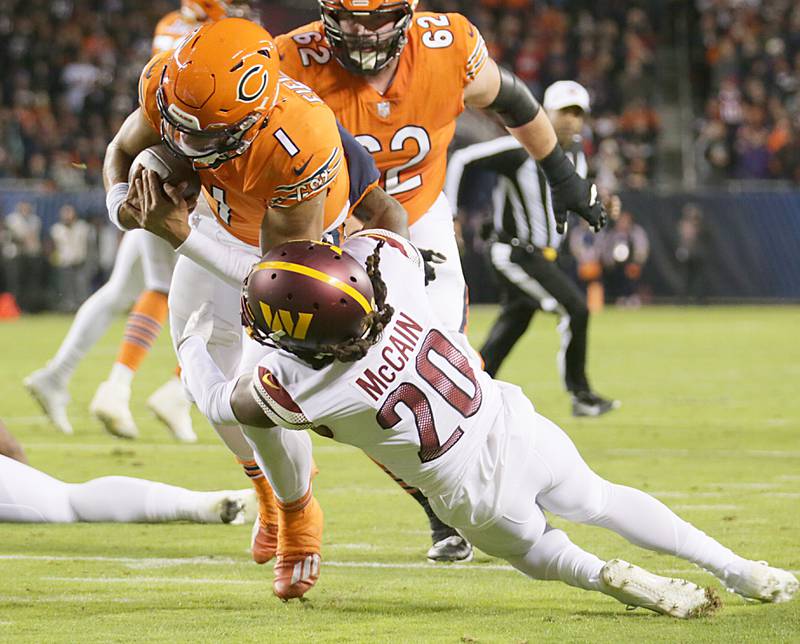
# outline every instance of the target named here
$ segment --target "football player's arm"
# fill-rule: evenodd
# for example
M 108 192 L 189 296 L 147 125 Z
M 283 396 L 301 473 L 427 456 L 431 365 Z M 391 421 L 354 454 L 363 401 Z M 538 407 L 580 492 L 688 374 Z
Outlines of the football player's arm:
M 327 190 L 323 190 L 315 195 L 295 205 L 283 208 L 269 208 L 262 221 L 260 236 L 261 252 L 265 253 L 274 247 L 286 242 L 294 240 L 320 240 L 323 234 L 324 209 Z
M 26 464 L 28 463 L 27 459 L 22 448 L 13 436 L 5 427 L 0 420 L 0 455 L 2 455 Z
M 247 375 L 228 381 L 208 352 L 207 344 L 213 330 L 213 306 L 207 302 L 190 316 L 178 345 L 177 352 L 182 369 L 181 377 L 200 411 L 214 424 L 226 424 L 237 423 L 257 427 L 273 427 L 274 423 L 268 418 L 255 401 L 251 392 L 251 377 Z
M 408 238 L 407 213 L 400 203 L 378 186 L 380 175 L 373 157 L 355 138 L 352 134 L 337 121 L 338 128 L 348 166 L 350 185 L 349 197 L 353 214 L 363 225 L 364 229 L 382 229 L 391 231 Z
M 388 230 L 402 236 L 408 240 L 409 236 L 407 213 L 401 204 L 377 185 L 363 197 L 354 214 L 363 224 L 364 229 L 379 229 Z
M 143 115 L 141 108 L 137 108 L 133 113 L 128 116 L 113 139 L 107 147 L 103 167 L 103 179 L 107 194 L 106 202 L 108 207 L 109 217 L 121 230 L 128 230 L 139 227 L 136 215 L 135 194 L 132 186 L 128 184 L 128 175 L 134 159 L 142 150 L 160 143 L 160 137 Z
M 478 108 L 486 108 L 496 112 L 504 122 L 508 130 L 525 148 L 543 170 L 552 191 L 554 212 L 559 232 L 563 232 L 568 212 L 573 211 L 582 217 L 597 231 L 606 224 L 606 214 L 595 186 L 578 175 L 574 166 L 558 143 L 554 129 L 548 117 L 522 80 L 512 73 L 500 67 L 490 58 L 474 79 L 464 89 L 464 100 L 467 105 Z

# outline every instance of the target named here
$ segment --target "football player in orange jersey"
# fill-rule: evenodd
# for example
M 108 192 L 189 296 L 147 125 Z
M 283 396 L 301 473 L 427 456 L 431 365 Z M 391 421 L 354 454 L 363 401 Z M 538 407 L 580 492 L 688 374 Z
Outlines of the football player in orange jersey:
M 467 298 L 450 208 L 442 192 L 446 170 L 447 149 L 455 130 L 455 121 L 466 105 L 494 110 L 543 169 L 550 183 L 556 216 L 562 227 L 569 209 L 576 212 L 598 230 L 605 222 L 605 214 L 594 187 L 576 174 L 575 169 L 559 145 L 549 119 L 521 80 L 492 61 L 479 31 L 461 14 L 415 12 L 417 0 L 319 0 L 322 19 L 276 38 L 284 72 L 308 85 L 330 105 L 340 122 L 372 153 L 383 176 L 386 191 L 400 201 L 409 213 L 410 239 L 419 247 L 436 251 L 446 258 L 429 288 L 436 313 L 449 330 L 463 332 L 466 324 Z M 431 518 L 434 544 L 428 557 L 435 560 L 465 559 L 472 555 L 469 547 L 455 531 L 440 524 L 422 496 L 411 490 Z
M 180 9 L 166 14 L 159 22 L 156 27 L 153 43 L 153 54 L 170 51 L 174 49 L 183 37 L 195 30 L 204 22 L 220 20 L 227 17 L 236 17 L 255 20 L 256 16 L 248 0 L 182 0 Z
M 140 107 L 128 117 L 107 150 L 104 172 L 110 218 L 124 229 L 146 227 L 171 243 L 180 253 L 169 294 L 170 324 L 174 340 L 179 339 L 197 300 L 213 302 L 217 314 L 210 345 L 221 369 L 233 376 L 251 366 L 265 350 L 255 342 L 242 341 L 238 307 L 241 282 L 264 249 L 294 238 L 317 238 L 339 226 L 356 203 L 368 204 L 378 226 L 394 220 L 394 229 L 405 230 L 405 214 L 399 204 L 380 204 L 376 169 L 374 178 L 359 165 L 358 154 L 373 162 L 353 140 L 357 154 L 346 157 L 334 114 L 306 87 L 280 74 L 277 51 L 269 33 L 254 23 L 238 19 L 227 19 L 203 26 L 184 40 L 174 52 L 157 55 L 146 67 L 140 79 Z M 254 557 L 260 564 L 277 553 L 274 593 L 285 599 L 301 596 L 315 583 L 319 573 L 322 513 L 311 493 L 310 478 L 312 466 L 310 441 L 281 430 L 253 433 L 245 426 L 215 423 L 217 431 L 251 476 L 267 473 L 276 497 L 266 480 L 255 481 L 260 497 L 260 520 L 256 523 Z M 202 181 L 203 193 L 187 225 L 188 209 L 179 187 L 163 187 L 170 197 L 145 203 L 142 194 L 162 194 L 153 172 L 145 171 L 129 186 L 127 182 L 131 162 L 140 151 L 163 140 L 177 155 L 192 161 Z M 278 313 L 276 327 L 289 334 L 302 334 L 301 325 Z M 270 456 L 268 462 L 255 463 L 251 443 Z M 349 163 L 360 187 L 351 193 Z
M 86 354 L 107 329 L 114 314 L 131 309 L 120 349 L 107 379 L 100 384 L 90 403 L 90 413 L 99 420 L 107 431 L 118 437 L 133 439 L 139 434 L 130 406 L 131 386 L 136 372 L 155 341 L 167 316 L 167 295 L 175 262 L 174 249 L 166 242 L 142 230 L 126 235 L 119 249 L 110 280 L 82 305 L 59 349 L 47 365 L 26 377 L 24 384 L 56 427 L 65 433 L 73 433 L 67 412 L 69 400 L 68 386 L 73 372 Z M 181 9 L 167 14 L 157 25 L 152 44 L 152 54 L 174 49 L 179 40 L 207 21 L 219 20 L 227 16 L 251 17 L 253 13 L 248 4 L 239 0 L 183 0 Z M 195 442 L 197 438 L 192 426 L 189 403 L 178 378 L 174 375 L 147 399 L 147 407 L 165 423 L 176 439 L 182 442 Z

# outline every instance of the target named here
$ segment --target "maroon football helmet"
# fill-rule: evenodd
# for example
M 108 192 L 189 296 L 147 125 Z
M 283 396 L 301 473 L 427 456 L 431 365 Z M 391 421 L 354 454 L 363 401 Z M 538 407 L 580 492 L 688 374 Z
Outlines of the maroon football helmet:
M 292 241 L 280 245 L 269 251 L 253 269 L 244 284 L 242 296 L 242 322 L 248 334 L 259 343 L 283 348 L 302 355 L 325 356 L 323 347 L 363 336 L 366 330 L 364 317 L 373 312 L 375 307 L 372 283 L 364 267 L 356 260 L 338 247 L 324 243 L 309 241 Z

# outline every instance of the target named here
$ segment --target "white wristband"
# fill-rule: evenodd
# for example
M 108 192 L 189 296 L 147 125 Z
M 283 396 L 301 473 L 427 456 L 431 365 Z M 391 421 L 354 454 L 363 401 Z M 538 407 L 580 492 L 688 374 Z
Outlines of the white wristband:
M 119 211 L 127 196 L 129 189 L 129 183 L 116 183 L 108 191 L 106 195 L 106 202 L 109 218 L 116 227 L 124 232 L 129 230 L 122 226 L 119 220 Z
M 185 256 L 237 289 L 241 288 L 243 280 L 250 272 L 254 264 L 258 263 L 259 259 L 258 251 L 254 246 L 252 252 L 239 248 L 221 243 L 196 229 L 192 228 L 188 237 L 175 251 L 180 254 Z

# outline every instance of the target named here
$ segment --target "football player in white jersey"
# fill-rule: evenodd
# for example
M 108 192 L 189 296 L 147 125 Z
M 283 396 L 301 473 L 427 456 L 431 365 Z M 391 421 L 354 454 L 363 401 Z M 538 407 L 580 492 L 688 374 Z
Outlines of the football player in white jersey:
M 289 242 L 272 249 L 250 273 L 242 297 L 242 319 L 252 338 L 277 348 L 263 358 L 251 375 L 227 382 L 205 347 L 213 327 L 213 303 L 204 303 L 192 316 L 178 346 L 186 384 L 203 412 L 217 423 L 241 422 L 251 427 L 309 429 L 340 442 L 354 445 L 426 494 L 437 514 L 488 554 L 501 557 L 533 579 L 558 580 L 577 587 L 603 592 L 627 604 L 682 618 L 712 613 L 719 605 L 719 596 L 690 582 L 661 577 L 618 559 L 604 561 L 573 544 L 564 532 L 547 524 L 544 510 L 575 522 L 607 527 L 640 547 L 681 557 L 711 572 L 735 593 L 764 602 L 788 601 L 799 587 L 792 573 L 742 558 L 680 518 L 659 501 L 641 491 L 604 480 L 588 467 L 565 432 L 537 413 L 518 387 L 492 379 L 482 369 L 461 335 L 448 333 L 433 313 L 425 292 L 423 262 L 414 246 L 391 233 L 371 231 L 352 236 L 341 248 L 310 241 Z M 249 434 L 260 453 L 258 432 Z

